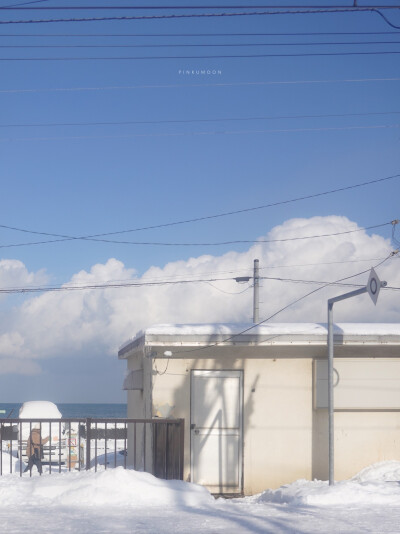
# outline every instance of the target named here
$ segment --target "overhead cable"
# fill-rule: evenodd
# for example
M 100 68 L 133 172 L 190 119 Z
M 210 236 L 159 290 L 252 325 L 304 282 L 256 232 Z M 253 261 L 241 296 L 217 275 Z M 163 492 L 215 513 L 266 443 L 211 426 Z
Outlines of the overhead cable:
M 84 122 L 42 123 L 0 124 L 0 128 L 21 127 L 61 127 L 72 126 L 76 127 L 85 126 L 112 126 L 116 125 L 120 126 L 129 125 L 162 124 L 201 123 L 219 122 L 250 121 L 273 120 L 289 120 L 323 118 L 341 118 L 350 117 L 373 116 L 378 116 L 396 114 L 400 114 L 400 111 L 386 111 L 382 112 L 347 113 L 325 114 L 297 115 L 282 115 L 270 116 L 248 117 L 232 117 L 222 118 L 200 119 L 179 119 L 157 120 L 150 120 L 142 121 L 138 120 L 126 121 L 106 121 Z
M 344 31 L 340 32 L 241 32 L 195 33 L 197 32 L 189 33 L 101 33 L 36 33 L 4 33 L 0 34 L 0 38 L 7 37 L 32 37 L 36 38 L 57 37 L 70 37 L 74 38 L 83 37 L 95 38 L 100 37 L 116 37 L 120 38 L 131 37 L 205 37 L 246 37 L 251 36 L 255 37 L 264 36 L 269 36 L 274 37 L 281 36 L 285 37 L 290 36 L 327 36 L 350 35 L 398 35 L 397 31 Z
M 251 212 L 278 206 L 328 195 L 355 189 L 388 181 L 400 178 L 400 174 L 396 174 L 387 177 L 381 178 L 322 192 L 280 201 L 249 208 L 243 208 L 239 210 L 234 210 L 227 212 L 177 221 L 172 222 L 146 226 L 125 230 L 81 236 L 76 236 L 72 237 L 67 235 L 48 232 L 43 232 L 20 228 L 8 225 L 0 224 L 0 228 L 2 228 L 31 234 L 62 238 L 64 240 L 90 240 L 96 238 L 128 233 L 169 227 L 215 219 L 239 214 Z
M 124 139 L 160 137 L 178 137 L 201 136 L 236 135 L 255 134 L 288 133 L 343 131 L 390 129 L 400 127 L 400 123 L 392 124 L 369 125 L 355 126 L 322 127 L 308 128 L 285 128 L 273 129 L 251 130 L 195 131 L 183 132 L 147 133 L 120 134 L 114 135 L 110 134 L 106 135 L 83 135 L 39 137 L 6 137 L 0 138 L 0 142 L 21 141 L 55 141 L 60 140 L 109 139 Z
M 39 3 L 46 2 L 49 0 L 31 0 L 31 1 L 15 4 L 13 4 L 5 6 L 1 6 L 1 9 L 12 8 L 20 6 L 25 6 L 30 4 L 34 4 Z
M 271 320 L 279 314 L 315 293 L 325 288 L 339 283 L 349 279 L 354 278 L 363 274 L 370 272 L 370 268 L 352 275 L 341 278 L 333 282 L 329 282 L 301 296 L 278 310 L 268 317 L 256 323 L 236 334 L 230 336 L 221 341 L 210 344 L 204 346 L 191 349 L 179 350 L 179 354 L 189 353 L 201 351 L 229 342 L 261 325 Z M 394 254 L 393 252 L 372 268 L 376 269 L 392 257 Z M 262 343 L 263 341 L 258 342 Z
M 294 53 L 290 54 L 283 53 L 265 54 L 244 54 L 240 55 L 234 54 L 217 55 L 177 56 L 104 56 L 98 57 L 94 56 L 80 57 L 16 57 L 1 57 L 0 61 L 5 61 L 9 62 L 14 61 L 102 61 L 134 61 L 157 60 L 175 60 L 198 59 L 256 59 L 265 58 L 288 57 L 324 57 L 347 56 L 385 55 L 399 55 L 400 51 L 369 51 L 347 52 Z
M 352 6 L 340 4 L 334 4 L 330 6 L 325 5 L 311 4 L 299 5 L 287 4 L 273 5 L 269 4 L 265 5 L 259 4 L 255 5 L 251 4 L 238 4 L 230 5 L 224 4 L 220 5 L 216 4 L 198 4 L 150 5 L 146 4 L 138 5 L 84 5 L 78 6 L 74 5 L 52 6 L 17 7 L 19 5 L 7 6 L 1 6 L 1 9 L 15 11 L 56 11 L 67 10 L 71 11 L 82 10 L 100 10 L 104 11 L 117 10 L 151 11 L 162 10 L 168 11 L 175 10 L 185 10 L 214 9 L 218 10 L 225 9 L 233 10 L 234 9 L 249 9 L 288 10 L 320 10 L 329 11 L 343 10 L 355 12 L 367 9 L 378 9 L 393 10 L 400 9 L 400 4 L 396 5 L 391 4 L 385 5 L 376 5 L 360 6 L 355 3 Z M 32 4 L 38 2 L 26 2 L 25 5 Z
M 144 281 L 130 280 L 122 282 L 112 282 L 85 284 L 77 285 L 65 284 L 61 286 L 37 286 L 0 288 L 0 294 L 10 294 L 56 292 L 95 290 L 152 287 L 170 286 L 200 283 L 206 283 L 218 290 L 222 290 L 212 285 L 212 282 L 235 281 L 235 278 L 229 277 L 224 278 L 194 279 L 188 279 L 153 281 Z M 316 284 L 323 284 L 323 286 L 316 289 L 301 298 L 296 300 L 296 303 L 315 292 L 328 286 L 340 286 L 363 287 L 359 284 L 343 284 L 344 281 L 366 273 L 370 271 L 370 268 L 359 273 L 332 282 L 274 277 L 259 277 L 263 279 L 274 281 L 295 283 Z M 225 293 L 236 295 L 242 294 L 252 286 L 250 286 L 243 290 L 234 293 L 223 291 Z M 263 323 L 281 312 L 276 312 L 273 316 L 260 322 L 242 333 Z M 384 290 L 400 290 L 400 287 L 387 286 Z M 392 256 L 392 254 L 383 260 L 384 262 Z M 284 308 L 290 307 L 293 303 Z
M 124 241 L 96 238 L 89 239 L 89 240 L 104 243 L 150 246 L 171 246 L 175 247 L 180 246 L 223 246 L 237 244 L 262 244 L 293 241 L 332 237 L 342 235 L 347 235 L 352 233 L 356 233 L 371 229 L 379 228 L 385 226 L 392 225 L 391 221 L 382 224 L 361 228 L 326 234 L 286 238 L 276 239 L 264 239 L 242 240 L 235 240 L 219 242 L 205 242 L 201 243 L 197 242 L 186 243 L 180 242 L 150 242 Z M 0 248 L 7 248 L 34 245 L 64 241 L 66 239 L 56 239 L 58 240 L 33 242 L 14 244 L 0 245 Z
M 210 215 L 166 223 L 144 226 L 127 230 L 122 230 L 111 232 L 101 233 L 83 236 L 77 236 L 73 237 L 67 235 L 48 232 L 41 232 L 8 225 L 0 224 L 0 228 L 31 234 L 62 238 L 64 240 L 74 240 L 79 239 L 88 240 L 99 237 L 104 237 L 112 235 L 125 234 L 133 232 L 140 232 L 144 230 L 153 230 L 157 228 L 164 228 L 197 222 L 216 219 L 249 212 L 261 210 L 292 203 L 333 194 L 358 188 L 394 180 L 400 178 L 400 174 L 395 174 L 386 177 L 337 188 L 322 192 L 295 198 L 273 202 L 259 206 L 257 206 Z
M 387 45 L 400 44 L 399 41 L 390 40 L 392 41 L 359 41 L 311 42 L 259 43 L 171 43 L 149 44 L 57 44 L 33 45 L 32 44 L 20 45 L 0 45 L 0 49 L 4 48 L 9 49 L 87 49 L 109 48 L 112 49 L 116 48 L 120 49 L 143 48 L 204 48 L 237 47 L 278 47 L 323 46 L 346 46 L 373 45 Z
M 148 89 L 157 89 L 174 88 L 185 89 L 191 87 L 229 87 L 256 86 L 292 85 L 323 84 L 346 83 L 359 83 L 382 82 L 396 82 L 400 81 L 400 77 L 392 77 L 390 78 L 373 78 L 326 80 L 301 80 L 246 82 L 223 82 L 219 83 L 175 84 L 165 84 L 157 85 L 151 84 L 127 86 L 110 86 L 88 87 L 62 88 L 51 88 L 19 89 L 1 89 L 0 93 L 28 93 L 51 92 L 77 92 L 84 91 L 117 90 Z M 196 69 L 190 69 L 189 72 L 193 70 L 196 72 Z
M 395 10 L 400 8 L 397 6 L 357 7 L 327 8 L 326 6 L 319 8 L 311 7 L 302 9 L 295 6 L 291 9 L 272 8 L 267 11 L 244 11 L 240 12 L 202 13 L 180 13 L 168 14 L 146 15 L 124 16 L 83 17 L 43 19 L 32 19 L 10 20 L 0 21 L 0 24 L 8 25 L 13 24 L 33 24 L 54 23 L 77 22 L 94 22 L 117 21 L 148 20 L 168 20 L 198 18 L 214 18 L 254 16 L 293 15 L 303 15 L 336 14 L 340 13 L 344 14 L 353 13 L 377 13 L 387 24 L 396 29 L 399 27 L 390 22 L 387 18 L 381 11 L 385 9 Z

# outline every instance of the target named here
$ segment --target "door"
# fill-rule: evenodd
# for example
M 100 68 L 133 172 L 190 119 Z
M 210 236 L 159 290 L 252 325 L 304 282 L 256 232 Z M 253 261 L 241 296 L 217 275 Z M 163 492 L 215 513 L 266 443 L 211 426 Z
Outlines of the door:
M 191 481 L 205 486 L 213 493 L 242 493 L 242 423 L 243 387 L 243 371 L 210 371 L 193 370 L 191 376 Z

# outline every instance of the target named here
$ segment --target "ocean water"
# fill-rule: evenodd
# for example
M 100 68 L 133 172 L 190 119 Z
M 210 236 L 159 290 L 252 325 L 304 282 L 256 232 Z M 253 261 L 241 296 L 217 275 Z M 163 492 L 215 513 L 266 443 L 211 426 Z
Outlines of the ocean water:
M 60 403 L 56 405 L 64 418 L 127 418 L 127 404 L 105 404 L 73 403 Z M 0 419 L 8 418 L 18 418 L 19 410 L 23 403 L 0 403 Z

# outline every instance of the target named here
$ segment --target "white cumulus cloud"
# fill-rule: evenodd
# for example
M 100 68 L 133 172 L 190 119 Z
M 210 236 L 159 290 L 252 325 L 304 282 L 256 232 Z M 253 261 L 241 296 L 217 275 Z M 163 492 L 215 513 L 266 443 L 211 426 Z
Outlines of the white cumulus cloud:
M 169 263 L 162 267 L 151 267 L 139 278 L 134 268 L 112 258 L 103 264 L 94 265 L 89 272 L 83 271 L 73 275 L 68 285 L 81 285 L 128 281 L 140 283 L 201 279 L 228 279 L 208 282 L 69 291 L 45 293 L 28 299 L 14 311 L 0 331 L 0 361 L 4 372 L 38 372 L 38 360 L 61 356 L 92 356 L 108 354 L 115 357 L 118 346 L 142 328 L 157 323 L 226 322 L 251 322 L 253 294 L 250 281 L 247 285 L 236 284 L 233 277 L 252 274 L 253 259 L 259 258 L 261 279 L 260 296 L 260 321 L 319 286 L 295 282 L 272 280 L 272 278 L 331 282 L 371 268 L 389 255 L 392 249 L 390 241 L 378 235 L 368 235 L 364 230 L 330 237 L 281 241 L 290 238 L 359 230 L 358 225 L 345 217 L 329 216 L 289 220 L 271 230 L 267 235 L 260 238 L 271 242 L 267 243 L 258 242 L 243 252 L 230 252 L 220 255 L 206 255 Z M 366 295 L 340 303 L 335 310 L 335 320 L 354 322 L 398 322 L 400 318 L 399 294 L 395 291 L 382 291 L 376 308 Z M 329 297 L 350 291 L 353 287 L 330 286 L 300 301 L 275 317 L 275 321 L 305 321 L 326 322 L 326 301 Z M 392 258 L 377 268 L 379 276 L 391 286 L 400 286 L 399 258 Z M 4 259 L 21 273 L 21 282 L 27 283 L 28 271 L 22 263 Z M 368 272 L 347 281 L 365 285 L 369 276 Z M 0 280 L 2 266 L 0 261 Z

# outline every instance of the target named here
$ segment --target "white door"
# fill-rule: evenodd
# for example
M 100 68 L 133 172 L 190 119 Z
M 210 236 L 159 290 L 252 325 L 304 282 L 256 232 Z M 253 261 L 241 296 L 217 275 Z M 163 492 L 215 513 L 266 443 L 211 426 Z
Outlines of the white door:
M 204 485 L 213 493 L 242 493 L 242 437 L 243 371 L 207 371 L 193 370 L 191 377 L 191 478 L 192 482 Z

